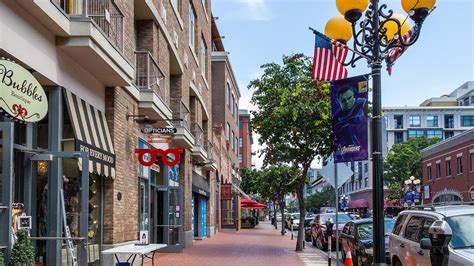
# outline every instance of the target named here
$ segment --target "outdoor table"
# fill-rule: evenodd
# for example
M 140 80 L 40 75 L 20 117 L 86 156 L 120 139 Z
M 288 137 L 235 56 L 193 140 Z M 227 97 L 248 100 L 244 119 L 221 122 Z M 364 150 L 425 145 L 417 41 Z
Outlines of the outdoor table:
M 141 265 L 143 265 L 144 257 L 152 259 L 152 265 L 154 265 L 154 256 L 156 251 L 167 246 L 166 244 L 152 244 L 144 245 L 128 244 L 126 245 L 120 246 L 102 251 L 102 255 L 114 255 L 116 260 L 118 264 L 123 263 L 119 259 L 117 255 L 120 254 L 131 254 L 125 262 L 128 263 L 132 259 L 131 265 L 133 265 L 137 255 L 141 256 L 142 262 L 141 260 Z M 151 257 L 147 254 L 153 253 Z

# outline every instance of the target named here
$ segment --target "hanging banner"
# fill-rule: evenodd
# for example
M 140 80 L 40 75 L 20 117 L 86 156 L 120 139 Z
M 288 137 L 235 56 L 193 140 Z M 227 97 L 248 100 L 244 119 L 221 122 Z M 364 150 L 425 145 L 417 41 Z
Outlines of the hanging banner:
M 12 117 L 17 120 L 25 122 L 37 122 L 44 118 L 48 111 L 48 99 L 42 87 L 32 74 L 28 70 L 13 62 L 2 58 L 0 61 L 0 108 L 2 109 Z
M 368 75 L 362 75 L 341 80 L 331 82 L 331 96 L 332 118 L 332 124 L 334 136 L 334 163 L 368 160 L 368 121 L 367 117 L 368 107 Z

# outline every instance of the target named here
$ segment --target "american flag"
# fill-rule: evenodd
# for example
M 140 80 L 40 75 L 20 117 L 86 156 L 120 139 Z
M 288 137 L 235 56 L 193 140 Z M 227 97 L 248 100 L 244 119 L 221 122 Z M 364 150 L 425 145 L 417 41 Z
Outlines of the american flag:
M 343 65 L 343 64 L 348 54 L 348 47 L 344 44 L 331 39 L 328 37 L 314 30 L 315 36 L 315 45 L 313 66 L 312 73 L 312 78 L 323 81 L 329 81 L 342 79 L 347 78 L 348 73 L 347 69 Z
M 388 54 L 388 55 L 386 59 L 387 67 L 387 71 L 390 76 L 392 72 L 392 67 L 396 60 L 403 54 L 407 47 L 404 48 L 398 47 L 394 49 Z M 416 37 L 418 33 L 418 29 L 417 26 L 415 26 L 409 30 L 402 38 L 404 43 L 410 42 Z M 398 43 L 400 42 L 399 40 Z

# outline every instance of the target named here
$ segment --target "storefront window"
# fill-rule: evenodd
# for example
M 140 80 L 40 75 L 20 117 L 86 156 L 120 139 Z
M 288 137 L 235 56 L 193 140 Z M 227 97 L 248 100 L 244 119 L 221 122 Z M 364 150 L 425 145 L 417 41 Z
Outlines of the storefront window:
M 234 213 L 233 206 L 234 202 L 233 199 L 229 199 L 231 200 L 223 200 L 222 203 L 223 225 L 233 225 L 234 223 Z
M 179 201 L 179 190 L 174 188 L 170 188 L 169 191 L 169 203 L 168 222 L 170 226 L 168 231 L 169 235 L 169 239 L 168 244 L 171 245 L 175 245 L 179 244 L 179 232 L 180 226 L 179 228 L 180 222 L 179 222 L 181 215 L 181 211 Z
M 145 230 L 149 230 L 149 210 L 148 205 L 149 201 L 148 199 L 149 197 L 148 180 L 141 178 L 140 182 L 139 193 L 139 230 L 141 231 Z

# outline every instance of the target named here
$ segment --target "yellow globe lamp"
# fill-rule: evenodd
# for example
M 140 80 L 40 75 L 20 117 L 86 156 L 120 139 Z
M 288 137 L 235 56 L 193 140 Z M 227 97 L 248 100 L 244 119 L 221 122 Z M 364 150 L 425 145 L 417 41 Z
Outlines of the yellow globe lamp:
M 411 19 L 412 19 L 417 23 L 423 22 L 423 21 L 429 13 L 430 10 L 433 9 L 436 3 L 436 0 L 401 0 L 401 4 L 403 9 L 409 14 Z
M 336 0 L 336 6 L 338 10 L 349 22 L 354 23 L 362 16 L 362 12 L 367 8 L 369 1 L 370 0 Z
M 409 22 L 404 15 L 398 14 L 393 14 L 392 18 L 398 21 L 399 22 L 401 26 L 400 31 L 402 36 L 398 36 L 401 37 L 404 35 L 409 31 L 411 27 Z M 391 40 L 398 32 L 398 26 L 396 22 L 392 21 L 388 21 L 384 24 L 384 28 L 386 31 L 386 35 L 388 40 Z
M 328 21 L 325 27 L 325 35 L 326 35 L 331 38 L 341 42 L 346 43 L 352 38 L 352 28 L 350 23 L 341 15 L 337 15 L 328 20 Z

